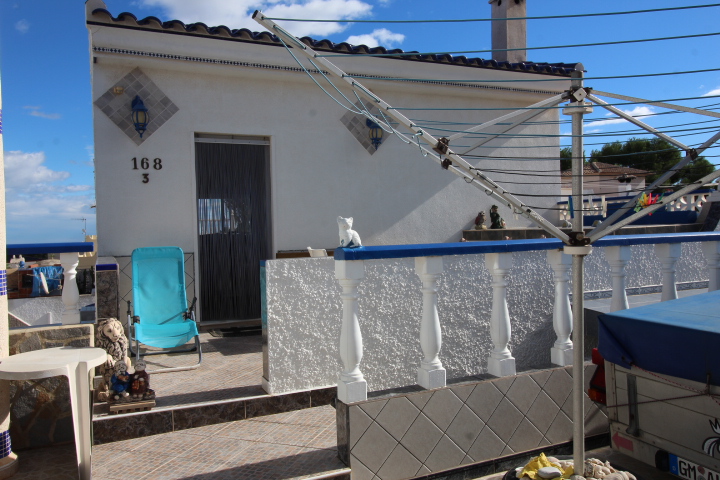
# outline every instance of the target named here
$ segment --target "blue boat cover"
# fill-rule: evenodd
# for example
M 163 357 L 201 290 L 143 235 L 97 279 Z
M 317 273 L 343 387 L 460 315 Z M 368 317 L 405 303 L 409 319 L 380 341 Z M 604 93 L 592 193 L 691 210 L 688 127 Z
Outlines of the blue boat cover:
M 599 351 L 607 361 L 629 368 L 633 365 L 649 371 L 704 383 L 709 381 L 713 385 L 720 385 L 720 290 L 615 312 L 599 316 Z
M 183 317 L 188 308 L 185 287 L 184 258 L 182 250 L 177 247 L 151 247 L 135 249 L 132 254 L 133 290 L 134 314 L 139 317 L 140 323 L 135 324 L 135 336 L 141 343 L 159 348 L 170 348 L 183 345 L 198 334 L 196 323 Z

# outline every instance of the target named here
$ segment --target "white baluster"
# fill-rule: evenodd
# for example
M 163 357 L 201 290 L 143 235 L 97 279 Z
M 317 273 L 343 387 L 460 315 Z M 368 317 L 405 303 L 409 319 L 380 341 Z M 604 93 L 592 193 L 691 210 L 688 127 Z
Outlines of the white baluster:
M 614 246 L 605 248 L 605 255 L 611 267 L 612 283 L 612 295 L 610 312 L 628 309 L 628 303 L 626 291 L 625 272 L 625 267 L 631 257 L 631 250 L 629 246 Z
M 437 306 L 438 280 L 443 271 L 443 257 L 415 257 L 415 269 L 422 282 L 423 306 L 420 333 L 420 341 L 424 357 L 417 371 L 417 383 L 424 388 L 429 389 L 444 387 L 446 383 L 446 372 L 438 356 L 442 345 L 441 330 Z
M 655 252 L 659 259 L 662 265 L 663 281 L 661 301 L 673 300 L 678 298 L 676 286 L 675 266 L 681 255 L 682 244 L 678 243 L 673 244 L 655 244 Z
M 493 299 L 490 328 L 491 337 L 494 347 L 488 358 L 488 373 L 500 377 L 516 374 L 515 360 L 507 346 L 511 335 L 511 326 L 507 303 L 507 276 L 512 265 L 512 253 L 490 253 L 485 255 L 486 265 L 492 276 Z
M 551 350 L 551 362 L 557 365 L 564 366 L 573 364 L 573 345 L 571 338 L 573 319 L 569 297 L 569 282 L 572 265 L 572 256 L 564 254 L 562 250 L 549 250 L 547 254 L 547 259 L 554 272 L 555 292 L 553 316 L 553 326 L 557 338 Z
M 720 242 L 712 242 L 702 242 L 701 246 L 708 268 L 709 281 L 708 286 L 708 290 L 709 292 L 718 290 L 720 286 L 720 269 L 719 265 L 720 259 Z
M 357 313 L 358 295 L 358 286 L 364 277 L 364 261 L 355 260 L 353 261 L 335 261 L 335 275 L 343 290 L 341 297 L 343 301 L 343 314 L 339 349 L 344 368 L 338 381 L 337 391 L 338 399 L 345 403 L 367 400 L 367 384 L 359 368 L 363 353 L 362 337 Z
M 79 261 L 79 255 L 76 251 L 71 253 L 60 253 L 60 261 L 64 271 L 64 281 L 62 295 L 62 300 L 65 307 L 62 316 L 62 323 L 66 325 L 69 324 L 80 324 L 79 297 L 79 292 L 76 280 L 76 271 Z

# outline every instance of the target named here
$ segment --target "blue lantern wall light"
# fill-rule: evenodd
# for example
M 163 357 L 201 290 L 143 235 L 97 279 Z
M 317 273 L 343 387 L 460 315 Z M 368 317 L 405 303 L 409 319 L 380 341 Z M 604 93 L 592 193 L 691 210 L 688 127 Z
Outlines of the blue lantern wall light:
M 369 129 L 369 136 L 372 143 L 376 151 L 382 142 L 383 136 L 383 131 L 378 124 L 369 119 L 366 119 L 366 124 Z
M 143 134 L 146 130 L 150 117 L 149 119 L 148 109 L 144 105 L 142 99 L 137 95 L 133 100 L 131 106 L 132 111 L 131 116 L 134 127 L 142 139 Z

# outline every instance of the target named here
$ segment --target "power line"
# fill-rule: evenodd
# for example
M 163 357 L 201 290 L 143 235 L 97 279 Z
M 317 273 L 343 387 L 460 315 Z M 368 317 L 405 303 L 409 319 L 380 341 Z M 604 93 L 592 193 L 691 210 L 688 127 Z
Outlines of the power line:
M 520 82 L 524 83 L 539 82 L 558 82 L 566 79 L 563 77 L 550 78 L 512 79 L 450 79 L 416 78 L 384 77 L 369 75 L 354 75 L 347 75 L 354 78 L 374 80 L 419 82 L 438 83 L 442 82 L 447 83 L 509 83 Z M 608 76 L 584 77 L 583 81 L 594 80 L 607 80 L 637 78 L 641 78 L 690 74 L 705 73 L 720 71 L 720 68 L 693 70 L 677 72 L 667 72 L 643 74 Z M 406 53 L 401 55 L 424 55 L 422 54 Z
M 321 54 L 316 55 L 316 57 L 342 57 L 346 58 L 353 57 L 399 57 L 430 56 L 436 56 L 456 54 L 469 54 L 516 51 L 542 50 L 566 48 L 586 47 L 616 45 L 642 43 L 707 37 L 720 35 L 720 31 L 711 33 L 706 33 L 667 37 L 658 37 L 654 38 L 590 43 L 561 45 L 530 47 L 498 49 L 491 49 L 460 51 L 432 52 L 422 52 L 378 53 L 369 53 L 365 54 L 355 53 L 349 55 L 345 53 Z
M 305 19 L 273 17 L 264 17 L 269 20 L 292 22 L 335 23 L 391 23 L 400 24 L 423 23 L 457 23 L 480 22 L 492 22 L 493 18 L 467 19 L 442 19 L 420 20 L 369 20 L 347 19 Z M 611 12 L 544 16 L 522 17 L 497 18 L 493 20 L 536 20 L 597 17 L 661 12 L 694 9 L 716 7 L 720 6 L 720 4 L 705 4 L 703 5 L 698 5 L 679 7 L 672 7 L 631 11 Z
M 557 106 L 553 107 L 545 106 L 543 107 L 497 107 L 475 108 L 424 108 L 402 107 L 391 107 L 395 110 L 412 111 L 499 111 L 510 110 L 514 111 L 521 110 L 547 110 L 556 109 L 558 110 L 566 108 L 566 106 Z M 651 100 L 639 102 L 630 102 L 608 103 L 601 106 L 647 105 L 651 105 L 655 103 L 662 103 L 683 101 L 716 98 L 720 98 L 720 95 L 707 95 L 703 96 L 687 97 L 659 100 Z

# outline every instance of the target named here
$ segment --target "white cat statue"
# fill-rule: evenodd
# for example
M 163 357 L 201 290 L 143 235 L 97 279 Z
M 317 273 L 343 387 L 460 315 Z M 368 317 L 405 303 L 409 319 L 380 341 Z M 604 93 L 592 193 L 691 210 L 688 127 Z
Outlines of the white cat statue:
M 345 218 L 338 216 L 337 222 L 338 220 L 340 243 L 340 247 L 351 248 L 356 248 L 362 246 L 360 237 L 359 237 L 358 233 L 353 230 L 352 231 L 353 217 Z

